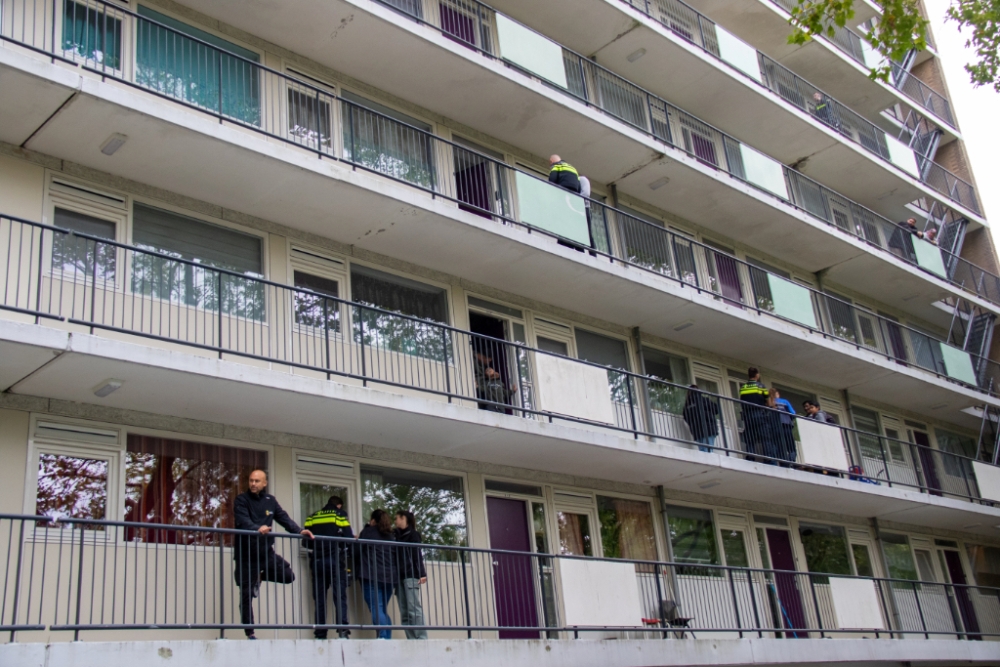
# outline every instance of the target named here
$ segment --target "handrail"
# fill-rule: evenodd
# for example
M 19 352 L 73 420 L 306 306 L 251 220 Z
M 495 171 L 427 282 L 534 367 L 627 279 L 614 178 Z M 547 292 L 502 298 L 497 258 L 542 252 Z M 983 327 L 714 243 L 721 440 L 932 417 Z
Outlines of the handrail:
M 737 68 L 731 68 L 742 75 L 763 85 L 787 101 L 808 111 L 809 107 L 805 100 L 812 95 L 820 95 L 819 100 L 829 102 L 833 108 L 831 112 L 816 113 L 813 107 L 813 114 L 849 139 L 886 160 L 890 160 L 884 132 L 872 123 L 756 49 L 764 81 L 759 81 Z M 706 25 L 713 32 L 716 23 L 680 0 L 620 0 L 624 3 L 662 25 L 680 38 L 698 47 L 721 61 L 714 35 L 707 39 Z M 936 174 L 932 177 L 922 172 L 917 179 L 953 201 L 969 209 L 978 215 L 982 213 L 974 188 L 970 184 L 939 165 L 928 160 Z M 698 32 L 677 28 L 675 18 L 678 13 L 690 15 L 694 20 L 685 23 L 697 26 Z M 650 7 L 652 3 L 658 8 L 655 15 Z
M 692 391 L 689 387 L 580 359 L 571 362 L 606 372 L 611 393 L 611 421 L 595 421 L 594 416 L 554 413 L 538 403 L 533 366 L 538 357 L 556 358 L 560 355 L 474 333 L 443 324 L 173 256 L 6 215 L 0 221 L 9 243 L 4 270 L 1 309 L 210 350 L 303 368 L 389 387 L 403 387 L 476 403 L 481 408 L 531 419 L 560 420 L 596 428 L 701 446 L 709 450 L 767 463 L 794 464 L 796 457 L 793 431 L 777 426 L 783 413 L 763 406 L 750 406 L 726 396 L 704 394 L 718 405 L 720 445 L 702 442 L 680 405 Z M 926 492 L 979 500 L 970 458 L 844 427 L 839 427 L 849 464 L 833 474 L 849 473 L 855 478 L 917 488 Z M 498 388 L 485 381 L 480 353 L 502 365 L 505 384 Z M 717 266 L 739 261 L 729 255 L 717 255 Z M 748 265 L 753 280 L 766 272 Z M 806 469 L 823 468 L 803 463 Z
M 273 531 L 265 538 L 253 531 L 163 523 L 60 516 L 0 514 L 0 553 L 5 553 L 3 585 L 14 594 L 0 610 L 0 630 L 70 632 L 79 641 L 83 632 L 157 629 L 177 632 L 197 630 L 256 630 L 377 631 L 389 639 L 391 631 L 426 632 L 501 632 L 500 637 L 571 639 L 588 632 L 629 632 L 652 638 L 685 637 L 687 632 L 732 633 L 742 638 L 768 635 L 817 638 L 862 633 L 903 640 L 919 635 L 974 640 L 997 635 L 996 601 L 1000 589 L 974 585 L 855 575 L 849 563 L 846 572 L 812 572 L 718 564 L 694 557 L 659 560 L 472 547 L 436 539 L 418 543 L 320 536 L 311 537 Z M 578 605 L 591 605 L 585 590 L 567 598 L 568 587 L 579 587 L 569 572 L 580 565 L 617 578 L 632 591 L 632 624 L 580 622 Z M 424 577 L 416 593 L 423 609 L 422 620 L 387 616 L 371 623 L 355 578 L 367 585 L 381 571 L 402 579 Z M 848 586 L 852 599 L 863 594 L 878 618 L 871 627 L 841 627 L 833 589 Z M 264 553 L 276 571 L 258 580 L 245 577 L 254 553 Z M 324 600 L 332 586 L 335 610 L 341 597 L 351 600 L 333 613 Z M 616 542 L 597 542 L 613 549 L 634 547 L 628 535 Z
M 463 199 L 455 184 L 446 184 L 452 190 L 443 192 L 436 155 L 418 159 L 427 161 L 426 169 L 415 178 L 400 177 L 400 165 L 414 156 L 408 155 L 386 161 L 360 159 L 350 153 L 347 141 L 339 148 L 336 135 L 338 129 L 355 134 L 353 119 L 334 114 L 336 105 L 349 110 L 362 109 L 367 122 L 375 122 L 387 128 L 405 128 L 410 143 L 422 137 L 472 160 L 499 165 L 494 159 L 374 111 L 341 99 L 307 81 L 286 75 L 155 22 L 99 0 L 86 0 L 102 10 L 87 8 L 93 25 L 105 25 L 131 17 L 141 26 L 163 31 L 163 38 L 156 41 L 157 49 L 145 51 L 129 77 L 124 77 L 126 54 L 115 52 L 107 54 L 89 42 L 95 38 L 76 38 L 59 48 L 42 49 L 71 56 L 66 62 L 81 62 L 84 68 L 250 129 L 345 162 L 458 201 Z M 885 251 L 885 240 L 871 230 L 880 223 L 886 229 L 893 225 L 879 215 L 829 190 L 800 173 L 784 166 L 790 200 L 782 198 L 747 181 L 733 138 L 657 98 L 657 104 L 662 103 L 663 122 L 650 131 L 661 140 L 697 158 L 702 163 L 727 171 L 731 176 Z M 225 58 L 225 80 L 238 81 L 248 71 L 256 75 L 228 92 L 223 82 L 223 65 L 196 72 L 181 72 L 179 78 L 194 79 L 207 94 L 174 85 L 165 86 L 157 72 L 176 48 L 198 48 Z M 920 267 L 927 272 L 949 282 L 966 291 L 979 294 L 982 280 L 960 280 Z M 687 146 L 673 140 L 683 126 L 702 132 L 702 145 Z M 492 211 L 493 217 L 521 225 L 506 208 Z M 853 220 L 845 228 L 843 215 L 835 216 L 832 207 L 839 202 Z M 288 90 L 288 102 L 267 98 L 268 90 Z M 888 250 L 904 261 L 919 267 L 914 255 Z M 534 174 L 503 165 L 495 168 L 536 178 Z M 261 85 L 260 77 L 274 77 L 277 85 Z M 483 210 L 476 203 L 462 202 L 468 208 Z M 1000 289 L 991 301 L 1000 304 Z M 280 106 L 288 107 L 287 120 Z M 1000 278 L 986 282 L 1000 285 Z M 218 83 L 204 80 L 217 76 Z M 13 37 L 0 34 L 2 40 Z

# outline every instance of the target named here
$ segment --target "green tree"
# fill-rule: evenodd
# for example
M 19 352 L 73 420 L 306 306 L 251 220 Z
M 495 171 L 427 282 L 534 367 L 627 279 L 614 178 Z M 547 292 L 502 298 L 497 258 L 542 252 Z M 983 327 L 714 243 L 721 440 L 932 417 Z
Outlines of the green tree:
M 974 85 L 991 85 L 1000 93 L 1000 0 L 953 0 L 947 12 L 948 20 L 956 22 L 960 31 L 968 30 L 966 47 L 975 50 L 977 60 L 965 66 Z M 900 62 L 911 49 L 924 50 L 927 45 L 927 27 L 930 22 L 919 13 L 918 0 L 885 0 L 881 3 L 882 15 L 864 36 L 873 48 L 889 60 Z M 793 33 L 788 38 L 790 43 L 801 44 L 818 35 L 833 36 L 838 28 L 843 28 L 854 15 L 854 0 L 798 0 L 798 4 L 791 9 Z M 872 79 L 888 80 L 892 67 L 887 63 L 871 71 Z

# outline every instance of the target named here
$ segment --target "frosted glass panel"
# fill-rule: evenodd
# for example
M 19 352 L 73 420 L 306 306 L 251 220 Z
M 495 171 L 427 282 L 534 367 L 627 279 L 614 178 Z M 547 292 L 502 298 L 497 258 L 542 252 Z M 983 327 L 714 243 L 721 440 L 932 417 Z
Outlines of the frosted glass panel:
M 945 373 L 950 377 L 974 386 L 978 385 L 971 358 L 969 353 L 946 344 L 940 344 L 941 353 L 945 366 Z
M 989 464 L 973 460 L 972 465 L 977 484 L 981 497 L 985 499 L 1000 502 L 1000 468 Z
M 921 239 L 913 237 L 913 245 L 915 252 L 918 266 L 923 268 L 941 277 L 946 277 L 946 273 L 941 252 L 939 247 Z
M 783 166 L 775 160 L 741 143 L 740 150 L 746 178 L 750 182 L 787 200 L 789 199 L 787 187 L 784 175 Z
M 800 418 L 796 420 L 799 433 L 802 452 L 802 463 L 848 471 L 849 465 L 843 444 L 841 430 L 837 427 L 806 418 Z
M 818 328 L 810 292 L 806 288 L 772 274 L 767 274 L 768 282 L 774 306 L 774 313 L 814 329 Z
M 716 26 L 716 35 L 721 59 L 749 75 L 757 81 L 762 82 L 762 77 L 756 49 L 748 45 L 720 27 Z
M 559 562 L 559 569 L 565 613 L 565 625 L 583 627 L 635 627 L 643 625 L 643 617 L 655 616 L 654 612 L 641 608 L 635 564 L 583 559 L 566 559 Z M 600 638 L 599 633 L 586 633 L 582 636 L 593 634 L 594 639 Z
M 584 201 L 581 197 L 565 189 L 517 171 L 515 177 L 520 215 L 520 219 L 526 223 L 588 246 L 590 241 Z
M 875 582 L 870 580 L 832 577 L 828 581 L 838 629 L 885 629 L 884 621 Z
M 500 52 L 502 58 L 564 88 L 568 88 L 564 64 L 562 47 L 555 43 L 500 14 L 495 14 Z
M 919 172 L 914 151 L 898 140 L 886 134 L 885 139 L 887 143 L 890 161 L 897 166 L 915 178 L 919 178 Z
M 594 421 L 613 424 L 615 420 L 611 397 L 608 373 L 605 369 L 590 366 L 564 358 L 543 354 L 536 354 L 535 358 L 538 375 L 538 407 L 543 411 Z

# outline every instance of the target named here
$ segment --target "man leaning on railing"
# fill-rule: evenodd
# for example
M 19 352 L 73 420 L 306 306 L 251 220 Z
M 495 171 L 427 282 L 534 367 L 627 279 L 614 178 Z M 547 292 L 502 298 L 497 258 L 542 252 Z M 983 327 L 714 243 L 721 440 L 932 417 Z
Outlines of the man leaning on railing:
M 258 596 L 260 582 L 272 582 L 290 585 L 296 578 L 289 563 L 274 551 L 275 538 L 271 534 L 274 520 L 289 532 L 300 534 L 311 539 L 315 537 L 310 530 L 300 528 L 280 505 L 274 496 L 266 493 L 267 473 L 261 469 L 254 469 L 249 476 L 249 490 L 239 495 L 234 502 L 235 529 L 257 531 L 259 536 L 237 535 L 234 547 L 235 576 L 240 592 L 240 609 L 241 625 L 252 626 L 254 620 L 251 599 Z M 256 639 L 253 627 L 244 627 L 247 639 Z

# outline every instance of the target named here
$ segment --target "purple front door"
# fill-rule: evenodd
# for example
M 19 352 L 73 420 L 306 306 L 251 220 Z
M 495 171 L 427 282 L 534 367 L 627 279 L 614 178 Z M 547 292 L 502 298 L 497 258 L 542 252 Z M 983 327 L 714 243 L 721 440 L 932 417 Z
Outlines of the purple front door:
M 975 610 L 968 590 L 965 586 L 967 582 L 958 551 L 943 551 L 950 579 L 954 589 L 954 595 L 968 639 L 981 640 L 982 636 L 978 634 L 980 630 Z
M 475 19 L 460 11 L 452 8 L 441 2 L 439 6 L 442 32 L 467 46 L 475 47 L 477 43 L 476 36 L 476 23 Z
M 539 627 L 534 580 L 534 568 L 531 556 L 520 556 L 512 554 L 493 554 L 493 574 L 497 623 L 501 627 L 512 628 Z M 487 497 L 487 507 L 491 549 L 530 552 L 531 548 L 526 501 Z M 499 631 L 500 639 L 539 639 L 539 631 L 509 629 Z
M 801 598 L 796 580 L 798 575 L 790 573 L 775 574 L 775 589 L 774 593 L 777 599 L 778 611 L 781 620 L 776 626 L 791 629 L 801 629 L 807 627 Z M 772 569 L 794 571 L 795 565 L 791 542 L 788 531 L 768 528 L 766 531 L 771 560 Z M 787 637 L 807 637 L 807 633 L 788 632 Z
M 940 496 L 942 495 L 940 482 L 937 473 L 937 469 L 933 452 L 931 451 L 929 438 L 927 434 L 922 432 L 914 431 L 913 434 L 917 452 L 924 479 L 924 485 L 930 494 Z
M 714 256 L 721 295 L 726 300 L 735 305 L 740 306 L 743 301 L 742 288 L 739 273 L 739 266 L 735 259 L 715 251 Z

